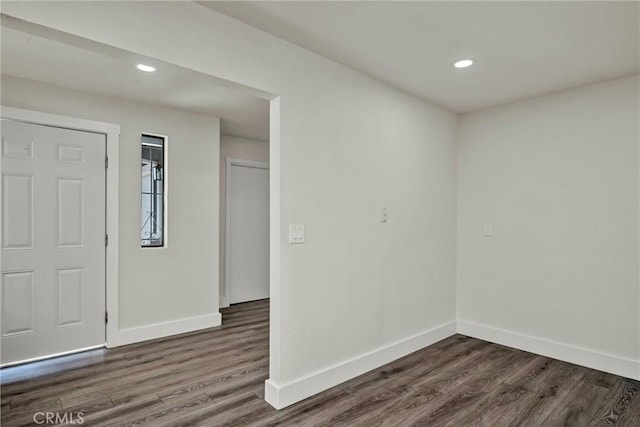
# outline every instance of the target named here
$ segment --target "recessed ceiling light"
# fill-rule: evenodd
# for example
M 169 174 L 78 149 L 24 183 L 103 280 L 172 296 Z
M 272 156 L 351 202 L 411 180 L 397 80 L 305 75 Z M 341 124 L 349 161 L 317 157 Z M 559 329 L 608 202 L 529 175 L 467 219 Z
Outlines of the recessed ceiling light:
M 137 67 L 140 70 L 146 72 L 155 72 L 156 70 L 156 68 L 148 65 L 142 64 L 138 64 Z
M 470 59 L 463 59 L 454 63 L 454 67 L 457 68 L 466 68 L 470 66 L 474 63 L 474 61 Z

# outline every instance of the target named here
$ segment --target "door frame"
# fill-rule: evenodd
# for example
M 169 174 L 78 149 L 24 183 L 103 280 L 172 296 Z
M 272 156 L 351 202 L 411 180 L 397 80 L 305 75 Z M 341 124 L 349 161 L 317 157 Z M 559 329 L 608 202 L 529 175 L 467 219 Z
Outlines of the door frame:
M 0 106 L 0 117 L 7 119 L 27 123 L 96 133 L 106 135 L 106 145 L 107 164 L 106 173 L 106 224 L 105 224 L 108 241 L 106 248 L 105 273 L 106 312 L 107 320 L 105 330 L 105 345 L 108 349 L 119 345 L 118 307 L 118 235 L 119 228 L 118 215 L 119 210 L 118 179 L 118 155 L 120 126 L 113 124 L 23 109 L 11 107 Z
M 228 307 L 230 304 L 230 276 L 231 254 L 230 237 L 231 225 L 230 221 L 231 205 L 230 201 L 231 175 L 231 170 L 232 166 L 239 166 L 263 169 L 270 171 L 269 164 L 270 163 L 230 157 L 226 157 L 226 169 L 225 174 L 226 178 L 225 187 L 225 209 L 226 213 L 225 218 L 225 282 L 224 286 L 225 292 L 224 301 L 220 298 L 220 307 Z M 270 239 L 274 237 L 270 234 Z M 271 200 L 271 195 L 268 199 Z

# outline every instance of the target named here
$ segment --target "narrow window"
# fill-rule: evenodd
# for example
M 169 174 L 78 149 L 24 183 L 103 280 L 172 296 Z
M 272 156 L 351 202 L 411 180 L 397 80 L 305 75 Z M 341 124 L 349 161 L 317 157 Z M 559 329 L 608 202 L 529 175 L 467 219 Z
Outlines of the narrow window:
M 160 247 L 164 246 L 164 234 L 165 227 L 164 214 L 165 210 L 164 201 L 165 190 L 164 181 L 164 160 L 165 138 L 157 136 L 143 134 L 141 138 L 141 219 L 141 247 Z

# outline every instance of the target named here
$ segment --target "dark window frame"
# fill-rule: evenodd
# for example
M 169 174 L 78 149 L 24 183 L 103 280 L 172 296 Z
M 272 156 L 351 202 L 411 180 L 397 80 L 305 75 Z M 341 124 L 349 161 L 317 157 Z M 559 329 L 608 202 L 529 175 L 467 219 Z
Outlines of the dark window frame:
M 166 232 L 167 228 L 166 219 L 166 152 L 167 138 L 166 136 L 149 133 L 142 133 L 141 138 L 141 166 L 150 165 L 149 172 L 149 190 L 145 192 L 142 182 L 143 176 L 141 167 L 141 187 L 140 191 L 141 203 L 141 227 L 140 244 L 141 248 L 159 248 L 166 247 Z M 150 227 L 150 232 L 147 239 L 142 234 L 145 227 Z M 145 214 L 144 202 L 146 195 L 149 200 L 149 207 Z M 159 237 L 154 239 L 154 235 Z

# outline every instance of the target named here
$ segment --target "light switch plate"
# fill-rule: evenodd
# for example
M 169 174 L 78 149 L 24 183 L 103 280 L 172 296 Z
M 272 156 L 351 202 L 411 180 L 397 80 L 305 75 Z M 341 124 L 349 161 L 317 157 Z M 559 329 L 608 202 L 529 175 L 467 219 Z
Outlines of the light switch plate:
M 305 243 L 305 232 L 304 225 L 299 225 L 289 224 L 289 244 Z
M 484 237 L 491 237 L 493 234 L 493 229 L 492 224 L 484 224 L 484 234 L 483 232 Z

